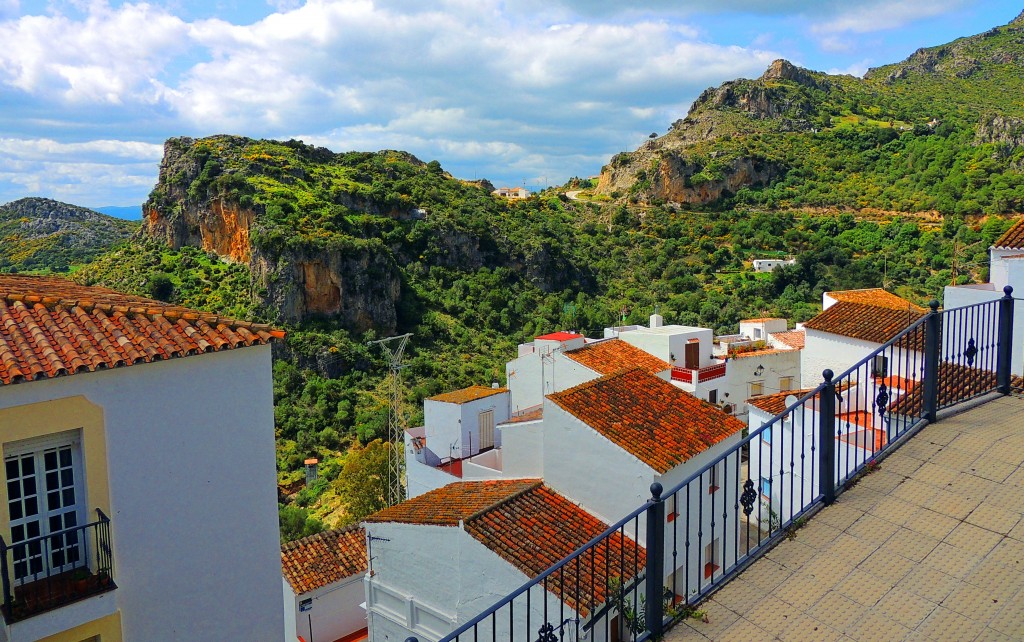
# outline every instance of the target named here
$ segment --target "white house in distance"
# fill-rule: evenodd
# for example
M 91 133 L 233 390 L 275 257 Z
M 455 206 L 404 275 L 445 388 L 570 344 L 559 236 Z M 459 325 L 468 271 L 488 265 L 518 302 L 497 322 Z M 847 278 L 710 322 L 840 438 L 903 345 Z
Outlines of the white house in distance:
M 606 530 L 608 526 L 537 479 L 464 482 L 456 483 L 434 490 L 369 516 L 363 525 L 367 532 L 370 567 L 365 579 L 370 641 L 400 641 L 414 635 L 423 642 L 437 640 Z M 581 626 L 608 599 L 608 570 L 603 564 L 567 566 L 564 586 L 581 587 L 586 594 L 578 605 L 571 594 L 561 594 L 561 584 L 552 583 L 544 595 L 539 588 L 532 593 L 529 617 L 525 605 L 514 610 L 515 639 L 533 639 L 546 620 L 557 627 L 563 620 L 581 620 Z M 596 548 L 595 559 L 626 560 L 623 582 L 632 581 L 631 568 L 643 569 L 645 551 L 628 537 L 616 536 Z M 497 620 L 497 639 L 510 639 L 508 615 Z M 603 630 L 590 639 L 603 640 Z M 527 616 L 532 624 L 526 631 Z M 545 613 L 558 614 L 545 618 Z
M 492 191 L 492 195 L 513 200 L 526 199 L 532 194 L 524 187 L 502 187 Z
M 547 397 L 544 407 L 543 446 L 545 483 L 603 520 L 613 522 L 648 499 L 651 483 L 659 482 L 669 490 L 709 464 L 738 442 L 744 423 L 641 368 L 615 373 Z M 679 568 L 688 563 L 692 577 L 680 579 L 675 585 L 695 587 L 704 580 L 703 569 L 722 566 L 721 559 L 731 560 L 734 532 L 713 535 L 711 511 L 703 511 L 704 523 L 693 522 L 673 528 L 689 529 L 690 541 L 702 543 L 675 560 Z M 692 515 L 698 515 L 698 503 L 725 502 L 715 496 L 725 479 L 736 479 L 735 459 L 712 467 L 703 480 L 706 490 L 691 495 Z M 670 496 L 666 510 L 670 521 L 682 510 Z M 666 550 L 665 571 L 670 577 L 675 571 L 670 549 Z M 639 525 L 639 543 L 646 543 L 646 525 Z
M 292 633 L 290 640 L 297 639 L 302 642 L 356 642 L 367 639 L 366 611 L 361 605 L 365 594 L 363 579 L 367 569 L 366 535 L 363 529 L 356 525 L 338 530 L 328 530 L 281 546 L 281 561 L 284 585 L 286 626 Z
M 795 259 L 754 259 L 751 264 L 755 272 L 771 272 L 780 267 L 791 265 L 795 265 Z
M 287 637 L 282 610 L 279 532 L 275 493 L 275 463 L 270 342 L 284 333 L 269 328 L 50 277 L 0 275 L 0 431 L 6 482 L 0 486 L 0 532 L 3 536 L 7 594 L 0 640 L 15 642 L 38 640 L 280 640 Z
M 990 250 L 989 283 L 947 286 L 944 291 L 944 308 L 948 309 L 960 307 L 1000 298 L 1004 295 L 1003 288 L 1008 285 L 1012 287 L 1015 295 L 1019 297 L 1024 296 L 1024 217 L 1021 217 L 1005 234 L 995 241 Z M 1024 375 L 1024 303 L 1019 300 L 1015 302 L 1013 332 L 1013 355 L 1011 365 L 1011 372 L 1016 375 Z

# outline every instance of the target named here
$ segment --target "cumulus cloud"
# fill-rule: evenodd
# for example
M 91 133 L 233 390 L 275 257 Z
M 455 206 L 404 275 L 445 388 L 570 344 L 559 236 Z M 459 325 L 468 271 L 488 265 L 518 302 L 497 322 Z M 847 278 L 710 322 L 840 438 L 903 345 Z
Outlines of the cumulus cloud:
M 965 4 L 965 0 L 898 0 L 900 1 L 844 3 L 842 8 L 836 15 L 814 25 L 813 29 L 815 33 L 823 34 L 844 33 L 867 33 L 897 28 L 914 21 L 943 15 L 961 7 Z

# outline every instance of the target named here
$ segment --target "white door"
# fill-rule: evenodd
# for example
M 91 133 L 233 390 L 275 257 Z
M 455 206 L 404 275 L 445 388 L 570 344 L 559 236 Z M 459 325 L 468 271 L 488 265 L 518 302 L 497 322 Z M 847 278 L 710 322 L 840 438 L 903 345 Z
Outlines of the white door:
M 64 572 L 85 564 L 84 537 L 81 531 L 75 530 L 50 537 L 41 537 L 70 529 L 81 524 L 83 513 L 80 466 L 77 440 L 64 440 L 58 443 L 36 443 L 12 449 L 5 448 L 5 469 L 12 545 L 38 538 L 27 545 L 13 549 L 13 564 L 16 585 Z
M 478 421 L 479 429 L 480 450 L 494 447 L 494 409 L 480 412 Z

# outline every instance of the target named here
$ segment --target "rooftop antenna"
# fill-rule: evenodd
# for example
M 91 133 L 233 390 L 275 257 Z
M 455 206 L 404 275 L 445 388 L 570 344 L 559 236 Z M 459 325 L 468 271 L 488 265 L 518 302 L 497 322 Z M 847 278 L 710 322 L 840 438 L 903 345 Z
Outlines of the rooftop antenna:
M 380 344 L 389 362 L 389 381 L 390 403 L 388 429 L 388 437 L 391 451 L 388 458 L 386 507 L 390 507 L 405 500 L 405 492 L 403 480 L 404 466 L 404 457 L 403 418 L 401 414 L 402 391 L 401 374 L 403 353 L 411 333 L 368 342 L 368 345 Z

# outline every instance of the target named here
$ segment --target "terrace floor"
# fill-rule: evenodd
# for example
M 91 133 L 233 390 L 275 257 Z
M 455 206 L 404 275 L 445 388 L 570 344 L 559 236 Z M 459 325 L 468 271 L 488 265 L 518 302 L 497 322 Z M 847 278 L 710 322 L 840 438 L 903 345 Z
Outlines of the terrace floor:
M 701 605 L 707 620 L 687 619 L 665 634 L 665 642 L 700 640 L 744 641 L 791 640 L 896 641 L 900 640 L 973 641 L 1024 640 L 1024 397 L 1002 397 L 924 428 L 845 493 Z

